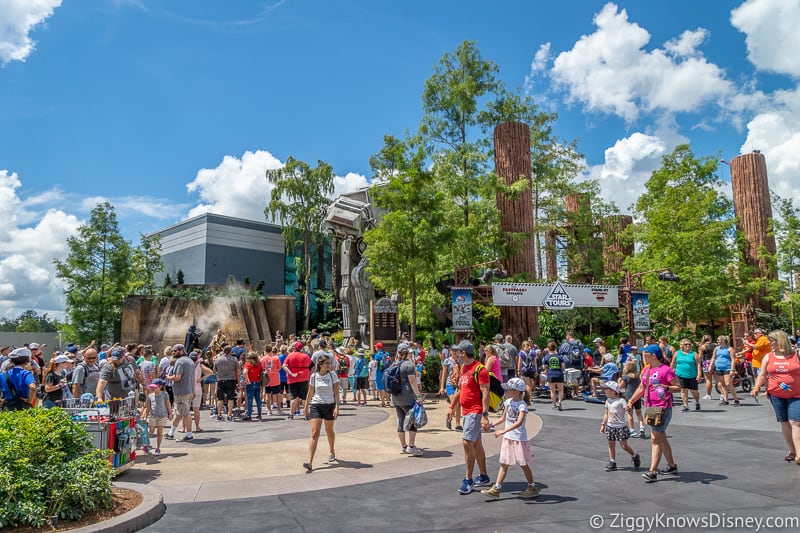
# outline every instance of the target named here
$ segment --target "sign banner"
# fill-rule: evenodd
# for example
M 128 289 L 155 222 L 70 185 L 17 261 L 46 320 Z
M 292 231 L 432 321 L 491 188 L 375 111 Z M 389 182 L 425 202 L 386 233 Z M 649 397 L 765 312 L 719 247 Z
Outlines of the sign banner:
M 473 332 L 472 317 L 472 288 L 458 288 L 452 287 L 452 332 Z
M 631 302 L 633 313 L 633 331 L 638 332 L 647 332 L 651 330 L 649 311 L 649 293 L 645 292 L 631 292 Z
M 492 283 L 493 305 L 498 306 L 523 306 L 542 307 L 555 310 L 565 310 L 577 307 L 600 307 L 615 308 L 619 307 L 618 286 L 567 284 L 557 281 L 551 284 L 509 283 Z

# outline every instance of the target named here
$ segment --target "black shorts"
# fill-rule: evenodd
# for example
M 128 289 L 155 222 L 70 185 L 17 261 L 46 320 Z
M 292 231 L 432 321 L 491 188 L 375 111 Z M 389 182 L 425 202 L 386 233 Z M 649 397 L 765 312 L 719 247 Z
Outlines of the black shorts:
M 281 392 L 281 388 L 280 384 L 275 386 L 269 386 L 265 387 L 265 392 L 268 394 L 280 394 Z
M 217 391 L 216 389 L 217 400 L 222 401 L 232 401 L 236 399 L 236 390 L 237 380 L 219 380 L 217 383 Z
M 285 394 L 289 392 L 288 382 L 281 382 L 279 386 L 280 390 L 278 391 Z
M 536 377 L 537 372 L 534 370 L 526 370 L 522 372 L 522 376 L 531 379 L 535 379 Z
M 308 392 L 308 381 L 303 381 L 289 384 L 289 393 L 292 400 L 299 398 L 300 399 L 306 399 Z
M 367 377 L 357 377 L 356 380 L 356 389 L 359 390 L 368 390 L 369 386 L 369 378 Z
M 632 404 L 631 405 L 632 409 L 636 410 L 640 410 L 642 406 L 642 399 L 640 398 Z
M 681 389 L 698 390 L 698 383 L 697 378 L 686 378 L 678 377 L 679 383 Z
M 310 419 L 322 419 L 327 421 L 331 421 L 335 419 L 334 415 L 335 403 L 317 404 L 311 403 L 309 410 L 309 415 Z
M 564 383 L 564 378 L 563 376 L 557 377 L 549 377 L 548 375 L 548 381 L 551 383 Z

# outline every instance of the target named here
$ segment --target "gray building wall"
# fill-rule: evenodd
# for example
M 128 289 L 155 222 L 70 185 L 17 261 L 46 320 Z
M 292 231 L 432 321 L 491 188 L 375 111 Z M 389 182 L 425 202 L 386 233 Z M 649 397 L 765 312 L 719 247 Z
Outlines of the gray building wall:
M 39 344 L 48 344 L 42 351 L 45 355 L 45 359 L 48 360 L 51 353 L 59 350 L 59 334 L 56 332 L 33 332 L 29 333 L 7 332 L 0 332 L 0 346 L 12 346 L 21 347 L 25 344 L 35 342 Z M 62 336 L 62 352 L 70 341 Z
M 156 283 L 161 286 L 168 272 L 174 283 L 179 269 L 184 273 L 184 284 L 191 285 L 209 284 L 214 285 L 225 284 L 230 274 L 240 283 L 248 276 L 252 288 L 261 280 L 265 280 L 265 294 L 284 295 L 285 246 L 280 227 L 275 225 L 212 214 L 205 214 L 156 232 L 160 236 L 164 270 L 155 276 Z

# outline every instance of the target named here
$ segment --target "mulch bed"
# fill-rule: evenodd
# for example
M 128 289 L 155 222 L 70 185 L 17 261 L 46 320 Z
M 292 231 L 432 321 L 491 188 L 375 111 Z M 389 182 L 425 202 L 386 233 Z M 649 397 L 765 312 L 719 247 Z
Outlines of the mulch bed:
M 66 531 L 99 523 L 121 515 L 137 507 L 142 502 L 143 497 L 139 492 L 131 490 L 112 487 L 112 505 L 107 509 L 102 509 L 90 512 L 86 514 L 79 520 L 74 521 L 66 520 L 59 520 L 58 527 L 54 528 L 49 524 L 42 528 L 22 527 L 0 529 L 4 533 L 39 533 L 57 531 Z

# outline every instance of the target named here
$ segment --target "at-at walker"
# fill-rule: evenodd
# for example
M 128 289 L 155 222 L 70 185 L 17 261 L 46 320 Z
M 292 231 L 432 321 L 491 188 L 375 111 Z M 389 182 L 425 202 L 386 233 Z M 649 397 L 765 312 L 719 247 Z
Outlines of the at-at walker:
M 334 236 L 334 263 L 336 259 L 336 245 L 340 242 L 340 255 L 338 276 L 334 275 L 334 288 L 338 285 L 337 281 L 340 280 L 338 295 L 342 310 L 345 342 L 349 342 L 351 338 L 358 338 L 362 347 L 369 347 L 370 331 L 370 301 L 375 299 L 375 292 L 366 270 L 369 262 L 364 254 L 366 246 L 362 239 L 365 232 L 376 225 L 381 216 L 380 211 L 372 204 L 369 187 L 337 197 L 327 208 L 322 224 L 322 230 Z

